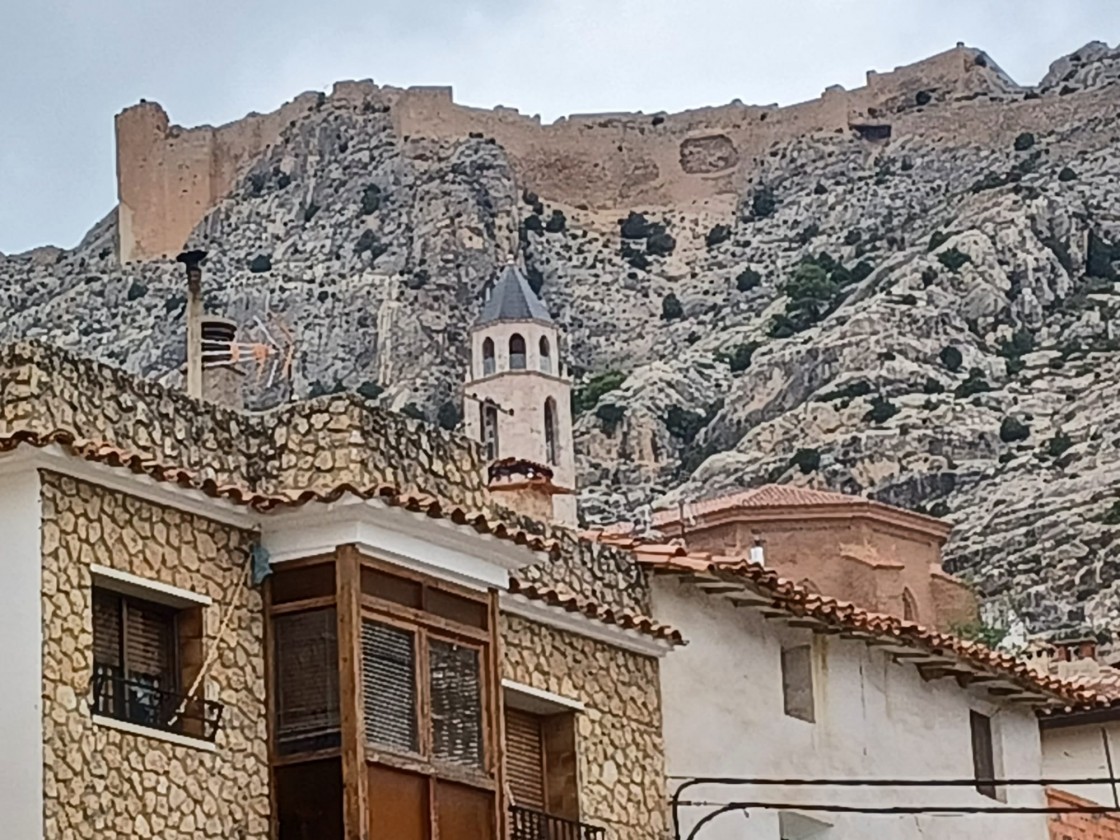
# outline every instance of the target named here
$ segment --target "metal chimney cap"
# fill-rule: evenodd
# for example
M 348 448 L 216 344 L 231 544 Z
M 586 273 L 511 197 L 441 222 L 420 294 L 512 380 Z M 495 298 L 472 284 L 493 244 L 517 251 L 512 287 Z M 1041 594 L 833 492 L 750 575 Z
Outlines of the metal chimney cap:
M 207 252 L 198 249 L 181 252 L 176 258 L 176 262 L 183 263 L 189 268 L 200 264 L 207 258 Z

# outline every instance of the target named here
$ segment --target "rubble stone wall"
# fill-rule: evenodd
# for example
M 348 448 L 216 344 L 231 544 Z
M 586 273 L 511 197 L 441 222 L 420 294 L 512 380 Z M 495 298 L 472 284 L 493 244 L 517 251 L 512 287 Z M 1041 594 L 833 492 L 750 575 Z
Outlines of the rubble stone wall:
M 663 840 L 667 833 L 667 824 L 658 660 L 509 615 L 502 617 L 503 677 L 545 691 L 582 702 L 586 708 L 577 714 L 577 743 L 581 820 L 606 827 L 610 840 Z
M 43 473 L 43 693 L 45 836 L 53 838 L 101 838 L 105 837 L 266 840 L 271 834 L 264 674 L 263 613 L 259 594 L 246 585 L 251 533 L 52 473 Z M 92 668 L 91 570 L 93 563 L 211 597 L 213 604 L 204 608 L 205 646 L 216 654 L 205 680 L 205 697 L 224 703 L 223 722 L 212 751 L 94 724 L 89 708 Z M 218 634 L 226 610 L 233 610 L 221 639 Z

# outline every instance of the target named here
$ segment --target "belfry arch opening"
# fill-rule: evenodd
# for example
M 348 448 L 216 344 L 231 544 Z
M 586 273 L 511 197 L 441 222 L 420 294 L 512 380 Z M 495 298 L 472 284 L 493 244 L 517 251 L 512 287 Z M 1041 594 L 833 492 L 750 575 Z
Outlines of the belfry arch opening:
M 510 369 L 515 370 L 521 370 L 525 369 L 527 365 L 526 352 L 526 343 L 523 337 L 519 334 L 515 333 L 509 338 L 509 351 Z

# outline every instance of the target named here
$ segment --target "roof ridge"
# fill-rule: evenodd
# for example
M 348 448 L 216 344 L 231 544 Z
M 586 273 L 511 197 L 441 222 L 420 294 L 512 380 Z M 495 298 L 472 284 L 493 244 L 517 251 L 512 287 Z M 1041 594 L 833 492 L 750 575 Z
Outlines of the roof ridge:
M 493 285 L 472 328 L 503 321 L 536 321 L 552 325 L 554 321 L 547 308 L 532 288 L 524 274 L 517 265 L 512 263 L 506 266 L 499 278 Z

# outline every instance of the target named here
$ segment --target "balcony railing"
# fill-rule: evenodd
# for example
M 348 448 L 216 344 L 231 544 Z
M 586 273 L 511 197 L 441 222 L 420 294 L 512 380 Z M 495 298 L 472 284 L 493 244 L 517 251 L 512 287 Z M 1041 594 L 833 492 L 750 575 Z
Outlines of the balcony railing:
M 510 806 L 510 840 L 605 840 L 606 832 L 604 828 L 593 826 L 576 821 L 550 816 L 541 812 L 516 806 Z
M 183 695 L 164 691 L 140 679 L 128 679 L 115 668 L 96 665 L 93 683 L 93 696 L 91 707 L 94 714 L 164 731 L 213 741 L 219 727 L 224 708 L 221 703 L 200 698 L 186 699 Z

